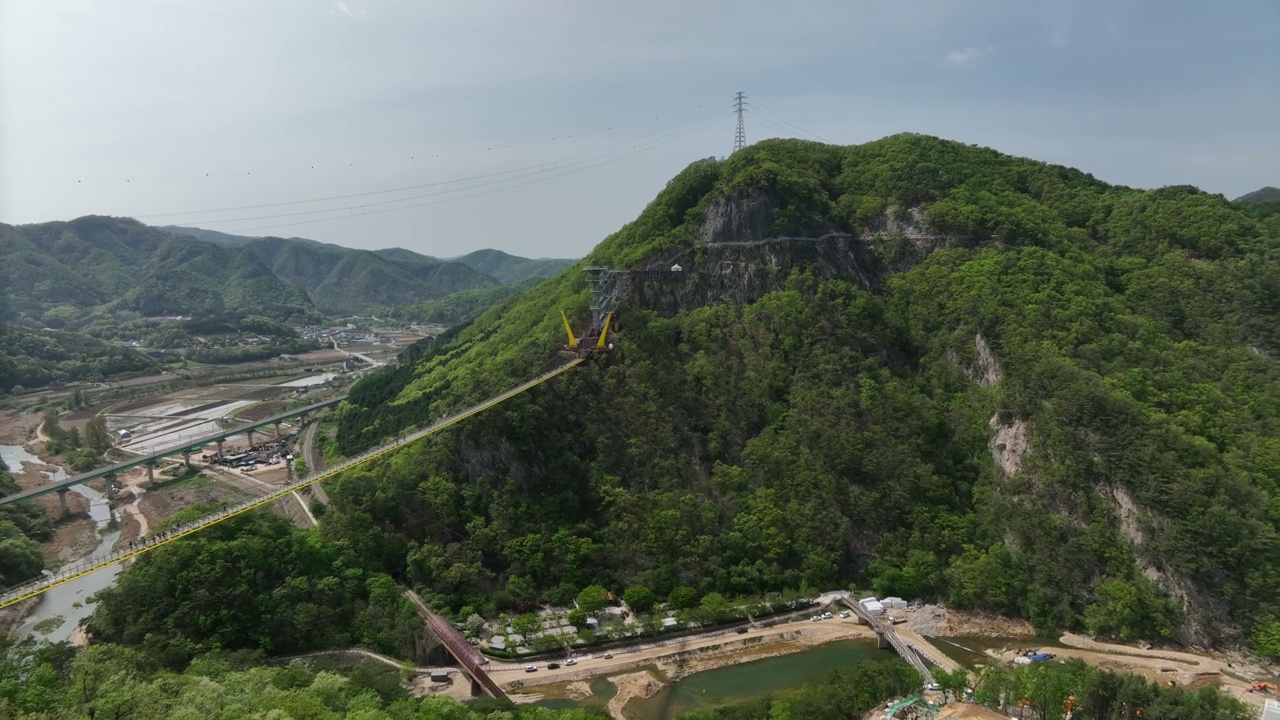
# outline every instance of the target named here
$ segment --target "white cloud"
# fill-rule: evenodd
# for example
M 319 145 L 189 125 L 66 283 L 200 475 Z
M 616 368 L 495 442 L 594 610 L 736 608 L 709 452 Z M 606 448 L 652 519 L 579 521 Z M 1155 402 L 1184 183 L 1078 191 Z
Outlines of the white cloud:
M 357 18 L 362 18 L 366 16 L 367 12 L 365 8 L 361 7 L 353 9 L 345 0 L 333 0 L 331 4 L 331 9 L 336 13 L 344 15 L 348 17 Z
M 966 69 L 970 69 L 975 68 L 981 58 L 994 52 L 994 46 L 988 45 L 983 48 L 976 48 L 972 47 L 950 53 L 943 59 L 942 64 L 943 68 Z

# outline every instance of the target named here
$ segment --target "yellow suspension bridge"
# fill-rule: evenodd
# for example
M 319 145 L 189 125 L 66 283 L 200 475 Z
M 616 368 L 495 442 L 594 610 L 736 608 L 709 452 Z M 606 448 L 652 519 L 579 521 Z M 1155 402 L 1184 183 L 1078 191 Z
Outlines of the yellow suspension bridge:
M 293 492 L 344 472 L 372 459 L 386 454 L 447 428 L 562 374 L 586 361 L 589 355 L 580 352 L 578 356 L 535 378 L 456 414 L 447 416 L 426 428 L 409 433 L 333 467 L 289 483 L 268 494 L 256 497 L 168 531 L 163 536 L 132 547 L 86 558 L 27 583 L 10 588 L 0 595 L 0 609 L 37 596 L 55 587 L 137 556 L 226 520 L 268 504 Z M 570 330 L 570 346 L 577 351 L 579 346 Z M 598 348 L 604 348 L 605 337 L 602 332 L 597 341 Z

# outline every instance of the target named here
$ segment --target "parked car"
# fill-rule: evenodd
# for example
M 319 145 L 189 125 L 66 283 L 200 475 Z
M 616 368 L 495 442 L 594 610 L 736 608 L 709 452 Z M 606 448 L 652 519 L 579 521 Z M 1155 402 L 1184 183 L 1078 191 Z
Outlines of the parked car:
M 566 660 L 564 664 L 567 666 L 571 666 L 576 664 L 576 660 L 572 658 Z
M 547 669 L 552 670 L 557 669 L 560 667 L 560 663 L 552 662 L 547 664 Z
M 607 653 L 602 657 L 607 660 L 613 658 L 613 654 L 611 653 Z
M 538 668 L 537 667 L 536 665 L 527 665 L 525 668 L 525 672 L 536 672 Z
M 748 628 L 744 626 L 743 626 L 736 629 L 736 633 L 740 634 L 744 634 L 748 632 Z

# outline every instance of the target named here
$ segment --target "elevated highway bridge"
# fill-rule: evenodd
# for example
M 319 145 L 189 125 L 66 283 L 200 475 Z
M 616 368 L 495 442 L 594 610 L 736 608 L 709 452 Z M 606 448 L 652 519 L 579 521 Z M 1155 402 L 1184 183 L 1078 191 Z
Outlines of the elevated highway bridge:
M 261 420 L 240 424 L 233 428 L 222 429 L 217 432 L 195 437 L 176 445 L 149 452 L 100 468 L 73 476 L 61 482 L 42 485 L 17 492 L 0 498 L 0 506 L 24 502 L 53 493 L 65 493 L 72 487 L 101 478 L 107 478 L 137 467 L 152 465 L 162 458 L 181 454 L 185 455 L 201 450 L 210 443 L 220 444 L 233 435 L 249 432 L 262 427 L 273 426 L 288 419 L 307 415 L 338 404 L 345 399 L 343 395 L 283 412 Z

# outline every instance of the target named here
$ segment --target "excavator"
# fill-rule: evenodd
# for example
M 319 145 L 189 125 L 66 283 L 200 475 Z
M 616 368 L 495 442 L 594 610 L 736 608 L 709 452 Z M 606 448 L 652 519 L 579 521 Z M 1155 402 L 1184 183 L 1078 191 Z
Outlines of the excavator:
M 1280 695 L 1280 690 L 1275 683 L 1263 681 L 1255 681 L 1250 683 L 1249 692 L 1259 692 L 1274 695 Z

